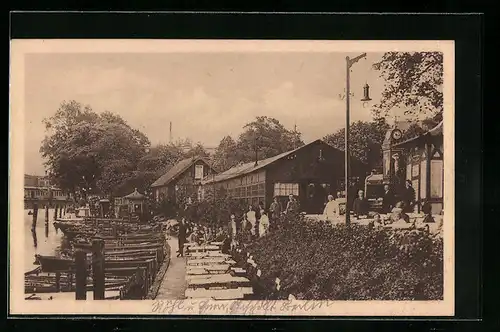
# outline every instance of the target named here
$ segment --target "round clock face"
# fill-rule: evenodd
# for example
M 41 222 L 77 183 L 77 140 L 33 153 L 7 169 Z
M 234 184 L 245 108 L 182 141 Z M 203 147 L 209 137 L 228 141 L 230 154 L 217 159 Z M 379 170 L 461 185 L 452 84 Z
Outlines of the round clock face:
M 399 130 L 394 130 L 392 133 L 392 135 L 393 139 L 398 140 L 402 137 L 402 132 Z

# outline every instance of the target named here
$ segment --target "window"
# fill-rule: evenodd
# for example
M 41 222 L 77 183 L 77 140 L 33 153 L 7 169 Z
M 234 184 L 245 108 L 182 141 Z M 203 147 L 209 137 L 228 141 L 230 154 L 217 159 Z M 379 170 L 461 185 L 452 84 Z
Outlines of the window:
M 258 185 L 258 195 L 261 196 L 265 196 L 265 185 L 266 184 L 262 183 Z
M 426 198 L 427 180 L 427 171 L 426 164 L 427 160 L 425 159 L 424 158 L 421 162 L 420 167 L 420 198 Z
M 197 179 L 198 180 L 203 178 L 204 169 L 203 165 L 195 165 L 195 179 Z
M 287 196 L 292 194 L 293 195 L 298 196 L 299 194 L 299 184 L 297 183 L 275 183 L 274 188 L 274 195 L 277 196 Z
M 412 169 L 412 177 L 417 177 L 419 174 L 419 164 L 413 164 Z
M 251 186 L 252 190 L 251 188 L 251 193 L 252 197 L 257 196 L 258 194 L 258 185 L 253 185 Z
M 412 167 L 411 160 L 409 160 L 407 166 L 406 174 L 406 178 L 407 180 L 411 180 L 412 175 L 411 174 Z
M 430 180 L 431 190 L 431 197 L 434 198 L 439 198 L 443 197 L 443 161 L 441 160 L 431 160 Z

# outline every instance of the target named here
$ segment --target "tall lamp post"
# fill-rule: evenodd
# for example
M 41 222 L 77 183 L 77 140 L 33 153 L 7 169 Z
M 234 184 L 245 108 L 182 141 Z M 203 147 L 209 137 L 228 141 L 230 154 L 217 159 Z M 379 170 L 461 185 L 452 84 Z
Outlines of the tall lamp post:
M 350 164 L 349 141 L 350 113 L 350 70 L 352 66 L 361 59 L 366 57 L 366 53 L 364 53 L 352 59 L 347 56 L 346 59 L 346 115 L 345 138 L 345 189 L 346 207 L 345 211 L 346 219 L 346 224 L 350 226 L 350 209 L 348 203 L 349 180 L 350 176 Z M 370 100 L 368 90 L 368 85 L 366 84 L 364 88 L 364 98 L 360 101 L 366 102 Z

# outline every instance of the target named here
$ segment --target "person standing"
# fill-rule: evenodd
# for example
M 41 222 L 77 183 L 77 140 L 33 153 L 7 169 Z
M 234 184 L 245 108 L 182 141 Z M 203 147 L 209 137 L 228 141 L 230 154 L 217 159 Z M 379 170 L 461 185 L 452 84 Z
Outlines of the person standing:
M 355 216 L 366 216 L 368 213 L 368 204 L 366 199 L 364 196 L 364 191 L 359 189 L 358 193 L 358 197 L 354 200 L 353 207 L 353 211 Z
M 297 200 L 294 195 L 289 195 L 289 200 L 287 204 L 286 211 L 287 214 L 294 214 L 299 212 L 299 204 Z
M 272 224 L 275 225 L 277 224 L 282 212 L 282 207 L 279 201 L 277 196 L 275 196 L 273 202 L 271 203 L 269 211 L 271 212 L 271 216 Z
M 237 231 L 236 216 L 233 214 L 231 214 L 230 219 L 229 226 L 228 224 L 229 233 L 231 237 L 231 238 L 235 239 L 237 235 Z
M 261 217 L 259 223 L 259 237 L 263 237 L 268 231 L 270 223 L 269 224 L 269 219 L 265 210 L 261 210 L 260 213 Z
M 412 212 L 413 210 L 416 194 L 414 189 L 410 180 L 406 180 L 405 185 L 405 187 L 403 191 L 402 199 L 404 203 L 404 212 Z
M 186 235 L 187 231 L 186 227 L 185 220 L 186 219 L 182 218 L 179 224 L 178 239 L 178 252 L 177 257 L 183 257 L 183 254 L 184 244 L 186 241 Z
M 252 205 L 251 206 L 250 204 L 249 209 L 246 214 L 246 217 L 247 221 L 251 226 L 249 230 L 250 230 L 251 237 L 254 237 L 255 235 L 257 219 L 257 216 Z
M 324 209 L 323 214 L 326 220 L 329 221 L 333 221 L 338 218 L 340 214 L 339 207 L 339 203 L 335 200 L 333 195 L 328 195 L 328 201 Z
M 384 191 L 382 205 L 382 213 L 387 214 L 391 212 L 393 207 L 394 207 L 395 201 L 395 196 L 390 187 L 387 183 L 384 186 Z

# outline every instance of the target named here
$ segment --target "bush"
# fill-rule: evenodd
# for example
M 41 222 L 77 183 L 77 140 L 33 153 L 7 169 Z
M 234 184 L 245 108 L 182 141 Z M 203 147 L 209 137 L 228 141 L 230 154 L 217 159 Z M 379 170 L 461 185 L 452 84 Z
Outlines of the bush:
M 283 216 L 280 221 L 281 226 L 274 232 L 255 241 L 247 249 L 253 256 L 262 272 L 261 282 L 268 286 L 266 298 L 272 297 L 275 277 L 280 277 L 283 292 L 294 294 L 298 299 L 363 300 L 438 300 L 443 298 L 443 246 L 441 238 L 434 238 L 424 231 L 415 230 L 407 231 L 402 230 L 372 229 L 365 226 L 355 225 L 347 226 L 342 224 L 333 226 L 322 222 L 316 223 L 307 222 L 300 216 Z

